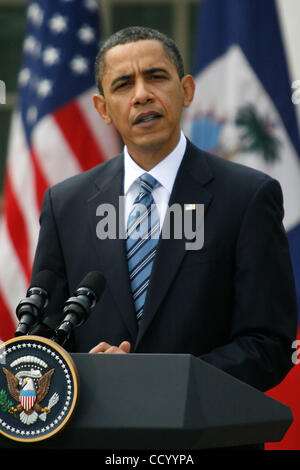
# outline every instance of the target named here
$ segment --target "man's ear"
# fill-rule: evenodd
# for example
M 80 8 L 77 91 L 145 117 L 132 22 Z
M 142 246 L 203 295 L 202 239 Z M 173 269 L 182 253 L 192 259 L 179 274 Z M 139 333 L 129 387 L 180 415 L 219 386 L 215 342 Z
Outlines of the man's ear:
M 106 103 L 105 98 L 103 95 L 97 94 L 93 96 L 93 98 L 94 106 L 97 111 L 106 124 L 108 125 L 112 124 L 112 120 L 107 110 L 107 106 Z
M 185 107 L 189 107 L 193 99 L 195 91 L 195 83 L 193 77 L 190 75 L 186 75 L 182 78 L 181 82 L 183 87 L 184 97 L 183 106 Z

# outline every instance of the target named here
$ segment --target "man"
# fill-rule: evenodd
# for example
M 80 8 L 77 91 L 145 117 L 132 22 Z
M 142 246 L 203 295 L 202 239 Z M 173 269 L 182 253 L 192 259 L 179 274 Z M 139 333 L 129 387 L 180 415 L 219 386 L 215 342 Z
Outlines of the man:
M 48 322 L 56 323 L 64 300 L 71 294 L 88 271 L 102 271 L 107 283 L 105 291 L 85 324 L 74 331 L 74 351 L 99 353 L 190 353 L 263 391 L 277 385 L 291 368 L 292 342 L 295 338 L 297 321 L 296 297 L 288 246 L 282 223 L 283 213 L 281 189 L 278 182 L 262 173 L 203 152 L 191 144 L 181 132 L 180 121 L 183 109 L 191 103 L 194 93 L 194 81 L 190 75 L 184 75 L 181 57 L 174 43 L 158 32 L 145 28 L 134 27 L 120 31 L 106 41 L 96 59 L 96 78 L 100 93 L 93 98 L 95 107 L 108 126 L 114 124 L 122 136 L 125 146 L 123 154 L 86 172 L 57 185 L 46 192 L 40 219 L 41 227 L 33 273 L 50 268 L 61 276 L 60 285 L 48 307 Z M 132 211 L 139 197 L 147 199 L 158 213 L 157 231 L 161 234 L 167 205 L 179 204 L 184 212 L 204 204 L 204 246 L 197 250 L 187 250 L 185 237 L 160 237 L 146 256 L 148 273 L 143 279 L 143 286 L 134 286 L 136 272 L 141 272 L 144 262 L 131 266 L 131 240 L 119 237 L 100 239 L 97 229 L 100 208 L 105 204 L 113 205 L 128 224 L 132 222 Z M 126 195 L 124 211 L 119 211 L 119 195 Z

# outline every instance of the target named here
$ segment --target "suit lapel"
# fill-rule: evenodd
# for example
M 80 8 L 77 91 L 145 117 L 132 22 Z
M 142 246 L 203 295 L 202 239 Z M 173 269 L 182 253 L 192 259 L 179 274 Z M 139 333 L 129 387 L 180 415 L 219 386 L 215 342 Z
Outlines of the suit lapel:
M 151 322 L 167 292 L 175 276 L 186 253 L 186 240 L 184 236 L 180 239 L 160 239 L 152 271 L 150 283 L 144 308 L 143 319 L 140 325 L 134 350 L 136 350 L 140 342 Z M 212 195 L 204 186 L 214 178 L 204 156 L 204 154 L 195 147 L 188 141 L 186 152 L 176 178 L 170 199 L 169 206 L 176 203 L 181 205 L 183 211 L 185 204 L 204 204 L 206 213 L 212 199 Z
M 136 339 L 137 331 L 137 324 L 131 294 L 126 257 L 125 239 L 119 237 L 118 229 L 120 220 L 119 213 L 119 196 L 123 195 L 123 178 L 124 174 L 123 163 L 123 155 L 113 161 L 114 166 L 107 171 L 107 176 L 102 176 L 96 180 L 97 192 L 88 202 L 90 224 L 95 242 L 100 265 L 107 282 L 107 287 L 110 291 L 119 309 L 120 314 L 132 337 Z M 115 208 L 117 224 L 116 222 L 117 235 L 115 239 L 101 239 L 95 234 L 97 225 L 101 219 L 97 215 L 97 210 L 101 204 L 110 205 Z

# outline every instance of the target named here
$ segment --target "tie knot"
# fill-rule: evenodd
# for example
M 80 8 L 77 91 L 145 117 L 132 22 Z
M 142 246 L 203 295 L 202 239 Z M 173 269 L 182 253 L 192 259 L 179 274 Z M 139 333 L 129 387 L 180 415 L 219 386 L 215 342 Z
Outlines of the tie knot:
M 141 190 L 144 190 L 145 192 L 152 193 L 153 189 L 159 184 L 157 180 L 154 177 L 147 173 L 145 173 L 139 177 L 140 184 L 141 186 Z

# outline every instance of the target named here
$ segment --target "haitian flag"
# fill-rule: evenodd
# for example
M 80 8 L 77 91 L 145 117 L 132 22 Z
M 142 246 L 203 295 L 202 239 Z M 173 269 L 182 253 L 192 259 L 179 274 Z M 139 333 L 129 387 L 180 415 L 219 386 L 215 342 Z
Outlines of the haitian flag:
M 195 77 L 196 89 L 194 100 L 184 117 L 183 126 L 185 134 L 200 148 L 217 154 L 224 158 L 261 170 L 279 181 L 283 190 L 285 211 L 284 224 L 288 235 L 296 282 L 298 299 L 300 300 L 300 145 L 299 132 L 295 110 L 292 100 L 293 91 L 288 72 L 278 16 L 274 0 L 202 0 L 201 5 L 197 44 L 197 52 Z M 300 405 L 298 394 L 300 387 L 300 367 L 296 365 L 281 384 L 267 394 L 292 407 L 294 422 L 281 443 L 267 444 L 266 449 L 300 449 Z M 291 346 L 291 357 L 297 358 L 296 344 Z

